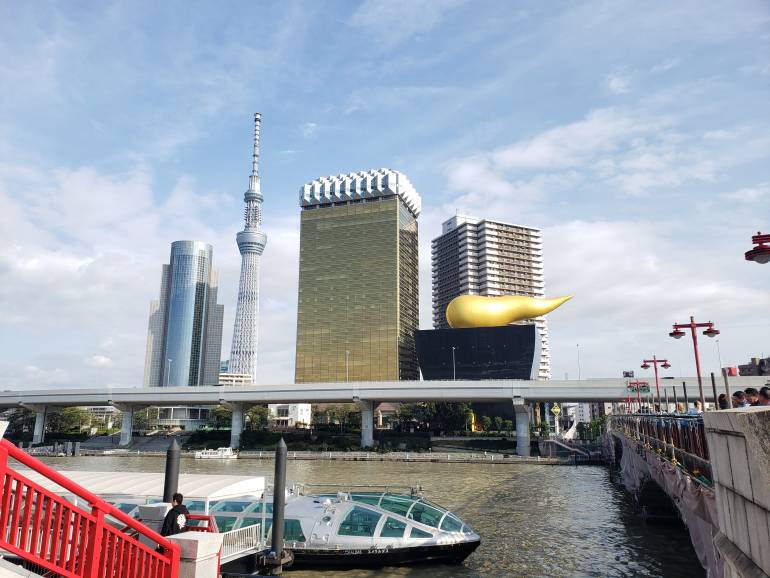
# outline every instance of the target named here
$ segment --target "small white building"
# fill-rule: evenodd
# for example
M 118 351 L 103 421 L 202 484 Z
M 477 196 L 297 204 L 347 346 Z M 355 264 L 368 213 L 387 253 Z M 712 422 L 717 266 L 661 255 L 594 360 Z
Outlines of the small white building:
M 306 428 L 310 426 L 312 418 L 312 404 L 300 403 L 298 404 L 268 404 L 270 426 L 280 428 L 292 428 L 297 427 L 302 428 Z
M 592 420 L 591 403 L 580 403 L 577 405 L 576 418 L 577 423 L 590 423 Z
M 223 386 L 243 386 L 253 384 L 253 378 L 250 374 L 246 374 L 223 372 L 219 372 L 219 381 L 218 385 Z

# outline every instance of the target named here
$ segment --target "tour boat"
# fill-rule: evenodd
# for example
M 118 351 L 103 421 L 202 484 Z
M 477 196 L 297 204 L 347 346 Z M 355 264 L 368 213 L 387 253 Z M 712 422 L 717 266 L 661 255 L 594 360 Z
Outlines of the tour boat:
M 420 492 L 414 489 L 408 493 L 393 493 L 387 489 L 375 491 L 368 487 L 331 493 L 307 494 L 295 487 L 287 497 L 285 511 L 284 544 L 293 554 L 295 567 L 345 567 L 354 568 L 417 564 L 432 562 L 461 563 L 480 545 L 480 537 L 472 528 L 453 513 L 423 498 Z
M 238 458 L 238 454 L 230 447 L 221 447 L 216 449 L 208 449 L 196 451 L 194 455 L 195 459 L 234 459 Z
M 295 484 L 285 491 L 284 548 L 290 551 L 295 567 L 321 567 L 358 568 L 429 563 L 461 563 L 480 545 L 480 537 L 470 526 L 453 513 L 425 499 L 420 488 L 373 486 L 316 486 L 308 484 Z M 264 552 L 271 545 L 273 502 L 272 492 L 264 477 L 202 474 L 180 474 L 177 490 L 184 495 L 184 503 L 192 514 L 201 514 L 213 519 L 219 533 L 236 533 L 251 526 L 257 526 L 258 550 Z M 160 502 L 164 482 L 163 473 L 66 471 L 61 473 L 93 493 L 112 503 L 128 515 L 141 518 L 140 506 Z M 228 572 L 250 572 L 255 557 L 249 556 L 222 565 Z M 53 483 L 31 471 L 28 477 L 46 488 Z

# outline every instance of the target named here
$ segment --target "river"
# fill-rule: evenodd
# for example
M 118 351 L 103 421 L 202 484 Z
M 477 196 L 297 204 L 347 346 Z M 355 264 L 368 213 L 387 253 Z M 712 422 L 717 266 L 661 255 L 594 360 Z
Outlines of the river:
M 461 566 L 431 566 L 359 571 L 293 571 L 285 574 L 291 578 L 330 577 L 360 578 L 402 576 L 412 578 L 483 578 L 491 577 L 564 578 L 600 577 L 701 578 L 706 576 L 696 557 L 685 528 L 645 524 L 633 514 L 631 498 L 612 482 L 606 469 L 598 467 L 572 467 L 525 464 L 512 465 L 319 461 L 288 461 L 288 479 L 295 482 L 338 483 L 421 484 L 427 498 L 455 512 L 482 536 L 482 545 Z M 163 471 L 165 457 L 79 457 L 44 459 L 59 470 L 133 471 Z M 273 462 L 249 459 L 220 461 L 183 459 L 181 472 L 272 476 Z

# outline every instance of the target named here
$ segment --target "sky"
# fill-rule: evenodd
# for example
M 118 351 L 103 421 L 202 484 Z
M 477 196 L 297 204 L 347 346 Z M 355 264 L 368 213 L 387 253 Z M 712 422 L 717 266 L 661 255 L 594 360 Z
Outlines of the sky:
M 149 303 L 158 296 L 162 263 L 167 263 L 172 240 L 194 239 L 213 243 L 224 313 L 223 359 L 229 355 L 240 262 L 234 235 L 242 228 L 243 193 L 248 184 L 254 111 L 263 113 L 261 169 L 267 246 L 262 259 L 259 384 L 293 382 L 299 240 L 298 188 L 318 176 L 387 167 L 406 173 L 423 199 L 419 220 L 421 327 L 431 328 L 430 242 L 455 212 L 543 228 L 547 295 L 575 295 L 572 301 L 549 315 L 553 378 L 614 377 L 638 367 L 643 357 L 667 357 L 672 364 L 668 376 L 695 375 L 691 343 L 668 338 L 672 322 L 713 320 L 722 332 L 718 341 L 702 339 L 702 361 L 705 372 L 770 353 L 770 267 L 744 261 L 753 233 L 770 230 L 770 4 L 764 1 L 564 1 L 466 0 L 154 2 L 0 2 L 0 390 L 142 385 Z

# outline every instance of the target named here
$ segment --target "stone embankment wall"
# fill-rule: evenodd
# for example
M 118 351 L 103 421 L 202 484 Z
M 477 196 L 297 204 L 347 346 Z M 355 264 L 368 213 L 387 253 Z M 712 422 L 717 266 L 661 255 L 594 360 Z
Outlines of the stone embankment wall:
M 611 431 L 606 448 L 611 463 L 619 463 L 619 470 L 621 481 L 625 489 L 636 498 L 639 507 L 653 504 L 645 504 L 645 496 L 650 496 L 650 484 L 657 484 L 675 507 L 688 530 L 695 553 L 710 578 L 723 578 L 723 562 L 714 545 L 714 538 L 717 533 L 717 505 L 714 491 L 696 480 L 680 468 L 670 462 L 665 456 L 646 448 L 637 441 L 626 437 L 622 432 Z M 620 449 L 612 440 L 618 440 Z
M 770 574 L 770 409 L 757 407 L 705 413 L 704 418 L 713 473 L 718 515 L 718 530 L 713 543 L 724 563 L 724 578 L 768 578 Z

